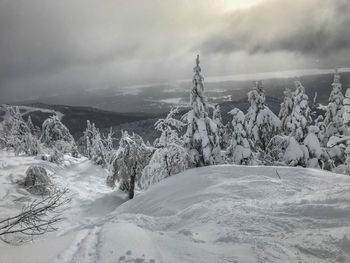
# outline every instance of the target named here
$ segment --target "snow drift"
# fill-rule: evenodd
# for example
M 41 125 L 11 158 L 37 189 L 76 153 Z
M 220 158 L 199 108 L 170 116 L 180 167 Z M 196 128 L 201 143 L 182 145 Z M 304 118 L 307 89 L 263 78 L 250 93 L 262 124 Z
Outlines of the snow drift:
M 66 225 L 64 231 L 28 245 L 17 247 L 0 246 L 0 262 L 49 262 L 163 262 L 167 263 L 178 262 L 326 262 L 334 261 L 350 262 L 350 177 L 310 169 L 271 167 L 245 167 L 229 165 L 225 166 L 212 166 L 188 170 L 180 174 L 172 176 L 153 186 L 146 192 L 112 210 L 114 196 L 107 193 L 98 204 L 87 194 L 85 200 L 82 194 L 72 204 L 86 211 L 98 209 L 112 212 L 94 217 L 89 213 L 81 213 L 81 220 L 70 227 Z M 100 187 L 93 178 L 101 175 L 89 173 L 90 179 L 83 181 L 90 190 L 93 186 L 89 182 L 94 183 L 96 188 Z M 76 181 L 71 180 L 69 186 L 77 191 Z M 79 165 L 74 169 L 77 173 Z

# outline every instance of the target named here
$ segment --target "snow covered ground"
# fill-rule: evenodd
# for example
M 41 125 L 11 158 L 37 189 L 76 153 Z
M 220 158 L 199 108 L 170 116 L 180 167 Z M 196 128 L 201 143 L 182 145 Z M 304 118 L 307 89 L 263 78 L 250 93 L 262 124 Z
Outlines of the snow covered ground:
M 57 262 L 146 262 L 150 263 L 195 262 L 280 262 L 350 262 L 350 177 L 310 169 L 296 168 L 266 167 L 215 166 L 193 169 L 167 179 L 152 187 L 146 192 L 138 194 L 134 200 L 125 202 L 123 195 L 104 186 L 106 172 L 85 159 L 67 158 L 65 167 L 42 163 L 51 173 L 54 181 L 60 185 L 69 187 L 73 196 L 70 208 L 64 212 L 67 220 L 63 222 L 59 231 L 22 246 L 11 246 L 0 242 L 0 262 L 22 263 Z M 14 181 L 23 174 L 27 166 L 32 163 L 42 162 L 31 157 L 9 157 L 8 153 L 0 152 L 0 205 L 1 215 L 16 207 L 10 204 L 17 197 L 26 195 L 24 190 L 15 185 Z

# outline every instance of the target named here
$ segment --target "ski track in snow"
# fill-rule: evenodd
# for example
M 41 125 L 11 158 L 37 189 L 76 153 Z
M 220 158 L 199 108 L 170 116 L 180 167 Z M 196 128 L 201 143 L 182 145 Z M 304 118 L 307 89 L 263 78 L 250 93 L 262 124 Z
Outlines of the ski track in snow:
M 134 200 L 124 203 L 125 197 L 117 191 L 112 191 L 105 185 L 106 171 L 84 158 L 78 159 L 67 157 L 66 164 L 59 166 L 29 157 L 16 157 L 0 152 L 0 211 L 9 211 L 14 208 L 8 201 L 25 195 L 25 190 L 14 187 L 13 184 L 32 162 L 45 165 L 57 185 L 69 188 L 72 196 L 72 201 L 64 212 L 66 220 L 61 223 L 59 231 L 40 238 L 32 243 L 16 247 L 0 244 L 0 262 L 23 263 L 61 263 L 75 263 L 79 262 L 96 263 L 135 263 L 220 262 L 251 263 L 286 262 L 301 263 L 350 262 L 350 177 L 339 175 L 317 170 L 297 168 L 267 167 L 216 166 L 193 169 L 167 179 L 152 187 L 145 193 L 138 194 Z M 276 174 L 276 169 L 280 175 L 280 180 Z

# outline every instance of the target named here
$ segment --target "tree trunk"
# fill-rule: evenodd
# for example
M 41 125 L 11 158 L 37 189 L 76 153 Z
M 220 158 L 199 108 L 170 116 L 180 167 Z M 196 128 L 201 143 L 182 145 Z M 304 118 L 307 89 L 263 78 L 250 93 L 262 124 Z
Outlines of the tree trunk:
M 134 195 L 135 184 L 136 172 L 136 168 L 137 164 L 136 163 L 133 169 L 133 171 L 130 177 L 129 188 L 129 199 L 133 199 Z

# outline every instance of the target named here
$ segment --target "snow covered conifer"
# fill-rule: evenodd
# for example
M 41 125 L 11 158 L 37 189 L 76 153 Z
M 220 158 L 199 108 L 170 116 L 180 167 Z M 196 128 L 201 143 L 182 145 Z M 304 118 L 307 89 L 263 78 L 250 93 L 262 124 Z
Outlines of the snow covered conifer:
M 134 194 L 135 184 L 139 183 L 144 167 L 148 164 L 152 154 L 153 150 L 146 146 L 143 140 L 139 135 L 135 134 L 130 135 L 125 131 L 122 132 L 122 137 L 119 142 L 119 147 L 117 151 L 115 160 L 113 162 L 113 174 L 107 178 L 107 184 L 113 188 L 117 179 L 119 182 L 119 187 L 121 190 L 129 192 L 129 198 L 132 199 Z
M 73 137 L 70 133 L 68 129 L 59 119 L 55 114 L 44 121 L 42 125 L 42 131 L 41 140 L 46 146 L 51 147 L 55 146 L 56 148 L 64 153 L 66 153 L 71 152 L 73 145 L 74 147 L 75 142 Z
M 308 133 L 303 142 L 303 146 L 304 144 L 308 150 L 309 154 L 309 158 L 307 166 L 310 167 L 315 168 L 319 168 L 318 161 L 320 158 L 322 152 L 320 143 L 318 138 L 317 135 L 319 132 L 319 128 L 316 126 L 309 126 L 308 129 Z
M 312 120 L 310 114 L 311 111 L 308 104 L 308 97 L 305 93 L 305 89 L 302 85 L 300 81 L 295 81 L 295 85 L 296 89 L 293 93 L 293 108 L 291 118 L 288 129 L 291 131 L 291 135 L 294 136 L 297 141 L 300 142 L 304 139 L 307 133 L 307 125 L 311 123 Z
M 3 138 L 5 145 L 8 149 L 13 149 L 16 155 L 25 152 L 26 154 L 26 147 L 25 140 L 26 136 L 30 133 L 30 130 L 26 123 L 23 119 L 18 106 L 7 106 L 6 109 L 8 117 L 4 121 L 2 127 Z
M 317 126 L 319 130 L 318 134 L 318 138 L 320 142 L 321 146 L 326 147 L 327 143 L 326 130 L 326 126 L 324 122 L 324 119 L 322 115 L 319 115 L 315 120 L 315 125 Z
M 243 164 L 247 165 L 251 164 L 253 157 L 250 144 L 247 138 L 247 134 L 244 125 L 245 117 L 243 112 L 236 108 L 229 112 L 233 117 L 232 123 L 233 131 L 231 142 L 227 150 L 227 155 L 230 160 L 236 164 Z
M 309 152 L 305 145 L 300 145 L 294 136 L 289 136 L 288 141 L 288 145 L 284 154 L 284 158 L 283 159 L 285 163 L 289 166 L 297 166 L 299 165 L 304 167 L 307 166 L 309 158 Z
M 266 106 L 265 101 L 266 100 L 264 91 L 263 86 L 261 81 L 257 81 L 255 86 L 253 90 L 248 93 L 248 100 L 250 104 L 250 107 L 245 117 L 245 123 L 246 129 L 248 133 L 248 137 L 256 147 L 264 151 L 269 143 L 272 137 L 279 133 L 281 126 L 281 122 L 279 118 Z
M 190 97 L 191 107 L 192 108 L 188 113 L 183 116 L 183 120 L 187 125 L 187 129 L 184 135 L 184 142 L 189 154 L 191 165 L 196 167 L 215 164 L 221 161 L 220 139 L 217 125 L 209 116 L 207 98 L 204 94 L 203 77 L 201 74 L 201 68 L 199 64 L 199 54 L 196 60 L 196 66 L 194 67 L 193 86 Z
M 144 189 L 148 188 L 152 184 L 156 183 L 165 178 L 183 171 L 188 168 L 188 155 L 186 150 L 183 146 L 183 140 L 179 137 L 178 132 L 184 127 L 184 123 L 174 118 L 174 115 L 178 113 L 178 109 L 176 108 L 171 110 L 165 119 L 158 120 L 155 125 L 155 129 L 162 133 L 158 139 L 155 142 L 156 149 L 148 165 L 144 168 L 139 186 Z
M 348 88 L 346 92 L 345 97 L 343 101 L 344 108 L 343 113 L 343 120 L 344 124 L 350 125 L 350 88 Z
M 293 108 L 293 99 L 292 92 L 288 87 L 284 92 L 284 99 L 281 105 L 280 111 L 278 117 L 279 117 L 281 121 L 282 129 L 286 134 L 290 134 L 290 130 L 288 130 L 289 126 L 289 124 L 291 121 L 291 116 Z
M 36 127 L 33 123 L 31 117 L 32 116 L 28 116 L 27 122 L 26 123 L 32 135 L 33 135 L 39 138 L 40 136 L 40 128 Z
M 213 120 L 216 124 L 218 129 L 218 133 L 219 137 L 220 145 L 221 148 L 224 148 L 228 142 L 226 141 L 225 140 L 225 135 L 224 137 L 225 132 L 225 128 L 223 124 L 222 119 L 220 106 L 218 103 L 215 107 L 213 111 Z
M 329 102 L 326 113 L 325 118 L 325 124 L 327 128 L 327 138 L 330 138 L 331 136 L 344 134 L 346 127 L 344 126 L 343 115 L 343 110 L 344 112 L 343 105 L 344 97 L 342 91 L 342 85 L 340 81 L 340 76 L 337 69 L 334 76 L 334 80 L 332 84 L 332 90 L 329 98 Z

